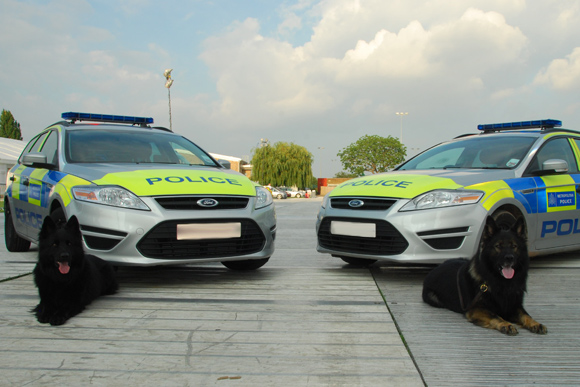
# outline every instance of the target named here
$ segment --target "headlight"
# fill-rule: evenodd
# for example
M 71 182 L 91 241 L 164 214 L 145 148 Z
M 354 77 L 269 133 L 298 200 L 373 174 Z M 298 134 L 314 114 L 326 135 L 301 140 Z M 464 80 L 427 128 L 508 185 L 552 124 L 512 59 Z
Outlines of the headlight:
M 428 209 L 447 207 L 461 205 L 474 204 L 478 202 L 484 194 L 484 192 L 478 191 L 443 190 L 436 190 L 434 191 L 428 192 L 418 196 L 402 207 L 399 211 L 408 211 Z
M 256 187 L 256 200 L 255 209 L 257 209 L 265 207 L 273 203 L 273 199 L 272 195 L 266 188 L 260 187 Z
M 329 203 L 330 199 L 330 198 L 329 194 L 326 194 L 323 199 L 321 205 L 322 208 L 326 209 Z
M 72 188 L 72 192 L 76 200 L 84 201 L 99 204 L 131 209 L 146 210 L 150 210 L 148 206 L 139 198 L 124 188 L 112 186 L 105 186 L 101 187 L 97 186 L 78 186 Z

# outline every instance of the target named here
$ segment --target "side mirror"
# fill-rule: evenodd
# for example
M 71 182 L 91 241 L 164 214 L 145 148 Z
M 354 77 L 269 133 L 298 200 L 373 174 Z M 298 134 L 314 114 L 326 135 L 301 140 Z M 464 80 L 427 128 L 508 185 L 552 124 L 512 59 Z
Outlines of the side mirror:
M 567 173 L 569 169 L 568 166 L 567 162 L 565 160 L 557 159 L 550 159 L 545 161 L 542 165 L 542 170 L 544 171 L 548 171 L 552 173 Z
M 30 167 L 43 168 L 47 168 L 53 166 L 52 164 L 48 164 L 46 155 L 39 153 L 29 153 L 25 155 L 24 155 L 22 161 L 23 159 L 23 164 Z

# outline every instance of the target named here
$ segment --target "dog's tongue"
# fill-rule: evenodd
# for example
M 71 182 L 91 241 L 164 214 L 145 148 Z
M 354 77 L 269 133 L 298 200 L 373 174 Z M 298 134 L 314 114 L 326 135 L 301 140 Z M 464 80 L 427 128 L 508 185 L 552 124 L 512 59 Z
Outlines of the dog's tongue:
M 59 270 L 62 274 L 66 274 L 69 272 L 70 268 L 68 262 L 57 262 L 59 266 Z
M 507 266 L 502 268 L 502 275 L 507 279 L 512 279 L 515 273 L 514 269 L 511 267 L 507 267 Z

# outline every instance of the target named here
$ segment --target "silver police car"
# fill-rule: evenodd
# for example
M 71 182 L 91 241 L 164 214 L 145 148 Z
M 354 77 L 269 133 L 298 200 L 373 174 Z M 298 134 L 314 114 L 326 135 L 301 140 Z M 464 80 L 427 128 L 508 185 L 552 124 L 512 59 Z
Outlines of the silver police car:
M 211 262 L 220 262 L 228 268 L 241 270 L 256 269 L 264 265 L 273 253 L 276 230 L 275 211 L 271 194 L 265 189 L 244 176 L 225 167 L 188 139 L 165 128 L 152 127 L 153 118 L 68 112 L 61 115 L 64 120 L 48 127 L 30 141 L 14 167 L 8 172 L 5 198 L 5 240 L 8 251 L 27 251 L 31 243 L 38 243 L 38 234 L 45 217 L 50 216 L 59 221 L 75 216 L 80 224 L 86 252 L 118 265 L 160 265 Z
M 486 217 L 490 215 L 505 226 L 523 216 L 527 229 L 530 256 L 549 254 L 580 249 L 580 172 L 580 132 L 560 129 L 561 121 L 545 120 L 479 125 L 480 133 L 464 135 L 426 150 L 390 172 L 357 178 L 339 185 L 324 198 L 318 216 L 316 226 L 318 239 L 317 250 L 342 259 L 351 264 L 367 265 L 376 261 L 392 261 L 418 263 L 438 263 L 451 258 L 472 258 L 478 247 Z

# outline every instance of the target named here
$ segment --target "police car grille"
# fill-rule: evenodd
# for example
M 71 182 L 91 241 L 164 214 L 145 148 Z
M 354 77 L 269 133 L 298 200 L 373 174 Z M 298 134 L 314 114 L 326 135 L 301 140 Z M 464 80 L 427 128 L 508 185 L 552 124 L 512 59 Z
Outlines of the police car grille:
M 370 198 L 331 198 L 331 207 L 337 209 L 362 210 L 373 210 L 377 211 L 386 210 L 390 208 L 396 201 L 396 199 Z M 359 207 L 352 207 L 348 204 L 353 200 L 359 200 L 365 203 Z
M 321 223 L 318 234 L 318 242 L 322 247 L 337 251 L 373 255 L 397 255 L 403 253 L 409 245 L 407 241 L 397 229 L 388 222 L 381 220 L 375 220 L 352 218 L 326 217 Z M 370 238 L 340 235 L 335 235 L 330 232 L 330 225 L 333 220 L 350 222 L 373 223 L 376 225 L 376 238 Z
M 256 253 L 262 250 L 265 244 L 265 237 L 259 227 L 254 221 L 247 219 L 208 219 L 210 220 L 180 221 L 169 221 L 160 223 L 141 239 L 137 245 L 137 249 L 146 257 L 160 259 L 196 259 L 237 256 Z M 241 238 L 193 240 L 177 240 L 177 224 L 187 223 L 192 224 L 215 223 L 241 222 Z
M 225 210 L 234 209 L 242 209 L 247 206 L 249 199 L 246 197 L 213 197 L 209 196 L 189 197 L 183 197 L 160 197 L 155 199 L 164 209 L 173 210 L 212 210 L 221 209 Z M 204 207 L 199 205 L 198 202 L 201 199 L 214 199 L 217 203 L 217 205 L 212 207 Z

